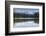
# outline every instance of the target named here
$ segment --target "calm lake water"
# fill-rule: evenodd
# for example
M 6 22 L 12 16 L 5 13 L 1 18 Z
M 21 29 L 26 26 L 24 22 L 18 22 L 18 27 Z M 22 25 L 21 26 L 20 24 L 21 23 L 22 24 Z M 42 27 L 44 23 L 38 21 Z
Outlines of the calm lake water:
M 20 22 L 15 22 L 13 26 L 15 27 L 13 28 L 21 28 L 32 27 L 39 27 L 39 20 L 37 19 L 32 19 L 30 20 L 26 21 L 28 20 Z

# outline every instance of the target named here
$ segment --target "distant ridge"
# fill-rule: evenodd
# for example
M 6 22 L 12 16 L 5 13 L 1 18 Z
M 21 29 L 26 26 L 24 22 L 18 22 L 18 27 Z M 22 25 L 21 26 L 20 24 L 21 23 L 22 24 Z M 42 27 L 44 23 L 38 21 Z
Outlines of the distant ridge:
M 37 12 L 33 14 L 29 14 L 19 13 L 14 13 L 14 17 L 28 17 L 39 18 L 39 12 Z

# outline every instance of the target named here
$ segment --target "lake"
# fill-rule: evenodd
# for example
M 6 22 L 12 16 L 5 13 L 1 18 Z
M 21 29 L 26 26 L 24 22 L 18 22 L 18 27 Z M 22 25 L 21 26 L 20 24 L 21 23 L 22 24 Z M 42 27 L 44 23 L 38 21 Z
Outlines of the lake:
M 22 28 L 33 27 L 39 27 L 39 19 L 29 19 L 19 20 L 17 18 L 13 26 L 15 28 Z

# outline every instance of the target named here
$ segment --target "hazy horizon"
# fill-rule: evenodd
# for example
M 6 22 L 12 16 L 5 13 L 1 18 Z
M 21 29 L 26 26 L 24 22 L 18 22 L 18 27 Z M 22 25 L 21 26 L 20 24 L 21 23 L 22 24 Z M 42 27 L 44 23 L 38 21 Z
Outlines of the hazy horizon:
M 35 12 L 39 12 L 39 9 L 31 8 L 15 8 L 12 10 L 16 13 L 20 13 L 29 14 L 34 14 Z

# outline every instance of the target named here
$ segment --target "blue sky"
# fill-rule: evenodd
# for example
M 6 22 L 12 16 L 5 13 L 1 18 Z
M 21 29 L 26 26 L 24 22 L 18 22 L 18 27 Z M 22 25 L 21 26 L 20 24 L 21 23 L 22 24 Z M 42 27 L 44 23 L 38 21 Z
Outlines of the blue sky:
M 30 14 L 34 14 L 35 12 L 39 12 L 39 9 L 33 8 L 15 8 L 13 9 L 15 13 L 19 13 Z

